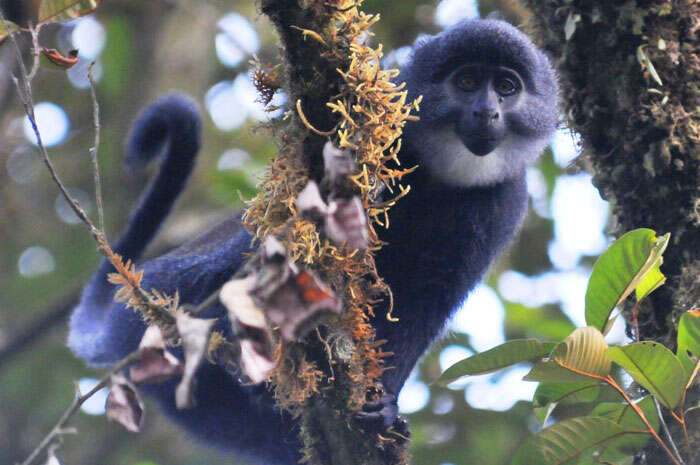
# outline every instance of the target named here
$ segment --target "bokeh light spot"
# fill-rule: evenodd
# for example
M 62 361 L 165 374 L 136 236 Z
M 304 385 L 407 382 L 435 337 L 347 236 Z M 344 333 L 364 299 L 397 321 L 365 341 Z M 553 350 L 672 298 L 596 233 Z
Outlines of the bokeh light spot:
M 60 219 L 64 222 L 70 224 L 76 224 L 81 222 L 80 218 L 77 216 L 68 202 L 62 194 L 58 194 L 54 204 L 55 210 Z M 69 193 L 80 205 L 88 215 L 92 210 L 92 202 L 90 196 L 84 190 L 77 188 L 67 188 Z
M 497 294 L 490 288 L 484 284 L 479 284 L 470 294 L 465 302 L 455 315 L 450 327 L 453 330 L 468 334 L 472 345 L 479 352 L 489 349 L 504 342 L 503 324 L 505 316 L 505 310 Z
M 105 415 L 106 401 L 109 391 L 107 387 L 101 389 L 94 394 L 81 405 L 81 410 L 85 413 L 91 415 Z M 78 384 L 80 392 L 84 395 L 91 390 L 98 384 L 98 380 L 93 378 L 83 378 L 79 380 Z
M 529 372 L 529 368 L 523 367 L 516 367 L 494 374 L 477 376 L 472 384 L 471 382 L 466 390 L 465 398 L 471 407 L 480 409 L 500 411 L 505 411 L 510 409 L 518 400 L 531 400 L 537 387 L 537 383 L 523 381 L 522 378 Z
M 435 397 L 433 401 L 432 410 L 434 414 L 439 415 L 444 415 L 449 413 L 453 408 L 455 403 L 453 399 L 450 395 L 442 394 Z
M 40 171 L 40 167 L 38 159 L 39 155 L 35 147 L 23 145 L 11 152 L 6 162 L 7 172 L 12 179 L 19 184 L 23 184 L 31 182 Z
M 70 123 L 67 114 L 62 108 L 55 104 L 50 102 L 41 102 L 35 105 L 35 113 L 36 123 L 38 128 L 44 145 L 48 147 L 56 145 L 64 141 L 70 128 Z M 25 116 L 24 123 L 24 133 L 27 140 L 36 145 L 36 138 L 29 118 Z
M 430 391 L 426 384 L 420 381 L 409 378 L 402 389 L 398 398 L 398 404 L 399 412 L 403 414 L 408 414 L 417 412 L 424 408 L 428 403 L 430 399 Z
M 229 13 L 219 20 L 218 27 L 224 32 L 217 34 L 215 41 L 215 46 L 217 55 L 219 59 L 225 66 L 232 67 L 238 66 L 246 56 L 252 55 L 259 50 L 260 44 L 257 33 L 249 21 L 244 17 L 237 13 Z
M 205 97 L 205 104 L 215 125 L 221 130 L 226 131 L 236 129 L 243 125 L 247 118 L 247 113 L 246 109 L 242 107 L 233 88 L 232 83 L 228 81 L 223 81 L 210 88 Z
M 442 0 L 435 9 L 435 20 L 436 24 L 443 27 L 447 27 L 456 23 L 464 19 L 475 19 L 479 18 L 478 4 L 476 0 Z
M 70 82 L 75 87 L 81 89 L 86 89 L 90 87 L 90 84 L 88 76 L 88 69 L 93 60 L 85 59 L 80 59 L 78 63 L 71 68 L 66 72 Z M 93 78 L 95 82 L 99 82 L 103 75 L 103 67 L 100 61 L 98 60 L 94 64 L 92 71 Z
M 247 162 L 251 161 L 251 156 L 247 151 L 237 148 L 233 148 L 224 152 L 219 159 L 217 163 L 217 168 L 219 171 L 234 170 L 243 168 Z
M 18 261 L 18 266 L 20 274 L 25 277 L 30 278 L 39 276 L 53 272 L 55 269 L 55 261 L 53 256 L 49 250 L 40 246 L 32 246 L 23 251 Z
M 101 23 L 91 16 L 88 16 L 77 19 L 71 34 L 71 40 L 75 48 L 79 50 L 79 56 L 86 60 L 93 60 L 98 57 L 104 48 L 106 41 L 106 32 Z

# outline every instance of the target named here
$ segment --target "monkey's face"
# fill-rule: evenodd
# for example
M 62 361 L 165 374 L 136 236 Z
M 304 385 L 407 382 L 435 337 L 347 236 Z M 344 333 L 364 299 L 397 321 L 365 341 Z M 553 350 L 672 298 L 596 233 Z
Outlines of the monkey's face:
M 454 101 L 459 109 L 455 123 L 455 132 L 466 148 L 476 156 L 487 156 L 503 143 L 508 133 L 508 118 L 512 112 L 517 111 L 523 98 L 524 82 L 515 70 L 506 67 L 477 63 L 470 63 L 459 68 L 447 78 L 444 84 L 449 98 Z
M 505 22 L 490 20 L 462 21 L 433 37 L 420 38 L 415 44 L 409 61 L 403 68 L 399 79 L 405 79 L 409 100 L 423 96 L 418 120 L 406 124 L 404 139 L 412 157 L 436 178 L 447 184 L 465 187 L 490 185 L 522 174 L 535 160 L 547 144 L 556 127 L 558 118 L 558 88 L 556 74 L 548 58 L 536 48 L 525 34 Z
M 541 99 L 528 79 L 511 67 L 502 64 L 473 60 L 462 65 L 438 80 L 425 82 L 419 89 L 424 96 L 419 121 L 407 126 L 406 136 L 408 144 L 416 151 L 420 162 L 438 179 L 447 184 L 465 187 L 490 185 L 518 175 L 533 162 L 546 145 L 554 126 L 550 121 L 541 124 L 543 116 L 551 120 L 552 104 Z

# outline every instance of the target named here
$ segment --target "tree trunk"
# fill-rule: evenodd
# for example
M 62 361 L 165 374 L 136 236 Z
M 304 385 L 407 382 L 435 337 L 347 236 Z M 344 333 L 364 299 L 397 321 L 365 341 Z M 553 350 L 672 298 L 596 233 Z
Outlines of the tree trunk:
M 571 128 L 582 134 L 585 159 L 589 160 L 595 173 L 593 180 L 602 197 L 610 202 L 613 214 L 613 232 L 616 237 L 633 228 L 649 227 L 661 234 L 671 232 L 671 240 L 661 269 L 668 279 L 666 285 L 656 291 L 640 310 L 637 335 L 630 308 L 624 312 L 631 334 L 643 340 L 655 340 L 674 349 L 678 319 L 682 313 L 700 304 L 700 199 L 699 185 L 700 163 L 700 57 L 698 53 L 698 33 L 700 29 L 700 5 L 691 0 L 652 1 L 638 0 L 612 2 L 605 0 L 524 0 L 534 13 L 530 23 L 536 38 L 551 55 L 558 67 L 562 83 L 563 110 Z M 661 455 L 649 450 L 644 459 L 649 464 L 665 463 Z M 686 406 L 697 403 L 697 388 L 688 400 Z M 700 447 L 696 424 L 694 449 Z

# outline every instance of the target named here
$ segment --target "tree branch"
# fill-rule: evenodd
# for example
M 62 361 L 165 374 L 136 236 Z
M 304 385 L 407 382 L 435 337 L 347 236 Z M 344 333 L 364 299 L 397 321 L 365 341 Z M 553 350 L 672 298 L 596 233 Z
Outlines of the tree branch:
M 76 393 L 74 401 L 72 403 L 49 433 L 45 436 L 39 444 L 20 465 L 31 465 L 38 456 L 54 442 L 57 438 L 66 433 L 66 425 L 73 415 L 78 411 L 82 404 L 100 390 L 108 385 L 112 376 L 120 371 L 138 359 L 141 355 L 141 348 L 130 354 L 120 361 L 115 364 L 98 382 L 90 391 L 83 395 L 81 394 L 77 385 L 75 387 Z

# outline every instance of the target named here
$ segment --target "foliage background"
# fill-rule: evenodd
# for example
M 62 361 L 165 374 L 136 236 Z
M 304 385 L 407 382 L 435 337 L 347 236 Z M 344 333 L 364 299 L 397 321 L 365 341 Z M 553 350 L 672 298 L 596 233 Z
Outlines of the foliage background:
M 242 207 L 239 195 L 250 197 L 265 161 L 275 153 L 275 145 L 264 131 L 256 130 L 254 95 L 246 91 L 249 55 L 234 66 L 223 64 L 226 51 L 249 46 L 238 25 L 226 37 L 216 23 L 233 11 L 249 19 L 260 43 L 257 55 L 263 63 L 275 63 L 276 39 L 269 22 L 257 16 L 254 2 L 226 0 L 192 2 L 173 0 L 106 0 L 93 17 L 63 26 L 46 27 L 41 38 L 43 46 L 69 50 L 81 22 L 91 21 L 79 47 L 97 50 L 102 129 L 101 159 L 108 237 L 115 238 L 149 176 L 127 173 L 122 166 L 122 144 L 130 124 L 140 108 L 155 97 L 175 88 L 192 95 L 202 104 L 204 120 L 204 146 L 192 181 L 150 252 L 153 256 L 174 246 Z M 535 384 L 519 382 L 524 370 L 512 370 L 446 388 L 428 386 L 446 366 L 472 350 L 483 350 L 510 337 L 564 338 L 583 317 L 583 293 L 592 262 L 608 241 L 602 232 L 608 210 L 573 157 L 576 152 L 571 137 L 562 132 L 530 175 L 531 211 L 519 239 L 464 308 L 459 311 L 446 336 L 424 360 L 400 397 L 400 408 L 409 415 L 414 435 L 412 449 L 415 464 L 505 464 L 521 440 L 539 428 L 528 401 Z M 9 78 L 14 58 L 6 45 L 0 48 L 0 351 L 27 327 L 51 310 L 52 303 L 75 293 L 95 269 L 99 258 L 83 227 L 73 223 L 57 200 L 58 195 L 23 128 L 24 119 Z M 10 359 L 0 358 L 0 463 L 13 463 L 25 457 L 57 419 L 73 397 L 73 379 L 88 384 L 96 375 L 65 348 L 66 320 L 61 320 L 41 339 Z M 239 463 L 229 455 L 198 445 L 152 409 L 148 411 L 144 432 L 134 436 L 99 415 L 80 414 L 74 422 L 81 436 L 69 437 L 60 454 L 66 464 L 207 464 Z M 62 176 L 71 188 L 91 199 L 92 183 L 88 150 L 92 143 L 92 107 L 88 90 L 74 83 L 82 76 L 76 70 L 71 81 L 65 72 L 44 66 L 34 83 L 36 101 L 53 103 L 67 116 L 70 125 L 50 151 Z M 366 0 L 365 10 L 382 14 L 375 38 L 389 51 L 411 44 L 421 33 L 433 33 L 459 17 L 501 11 L 507 20 L 519 25 L 527 21 L 527 12 L 512 0 L 474 2 L 463 0 L 404 0 L 397 2 Z M 250 116 L 235 128 L 232 119 L 246 110 Z M 54 118 L 47 126 L 56 129 L 61 121 Z M 245 150 L 247 158 L 230 149 Z M 104 32 L 104 48 L 97 47 Z

